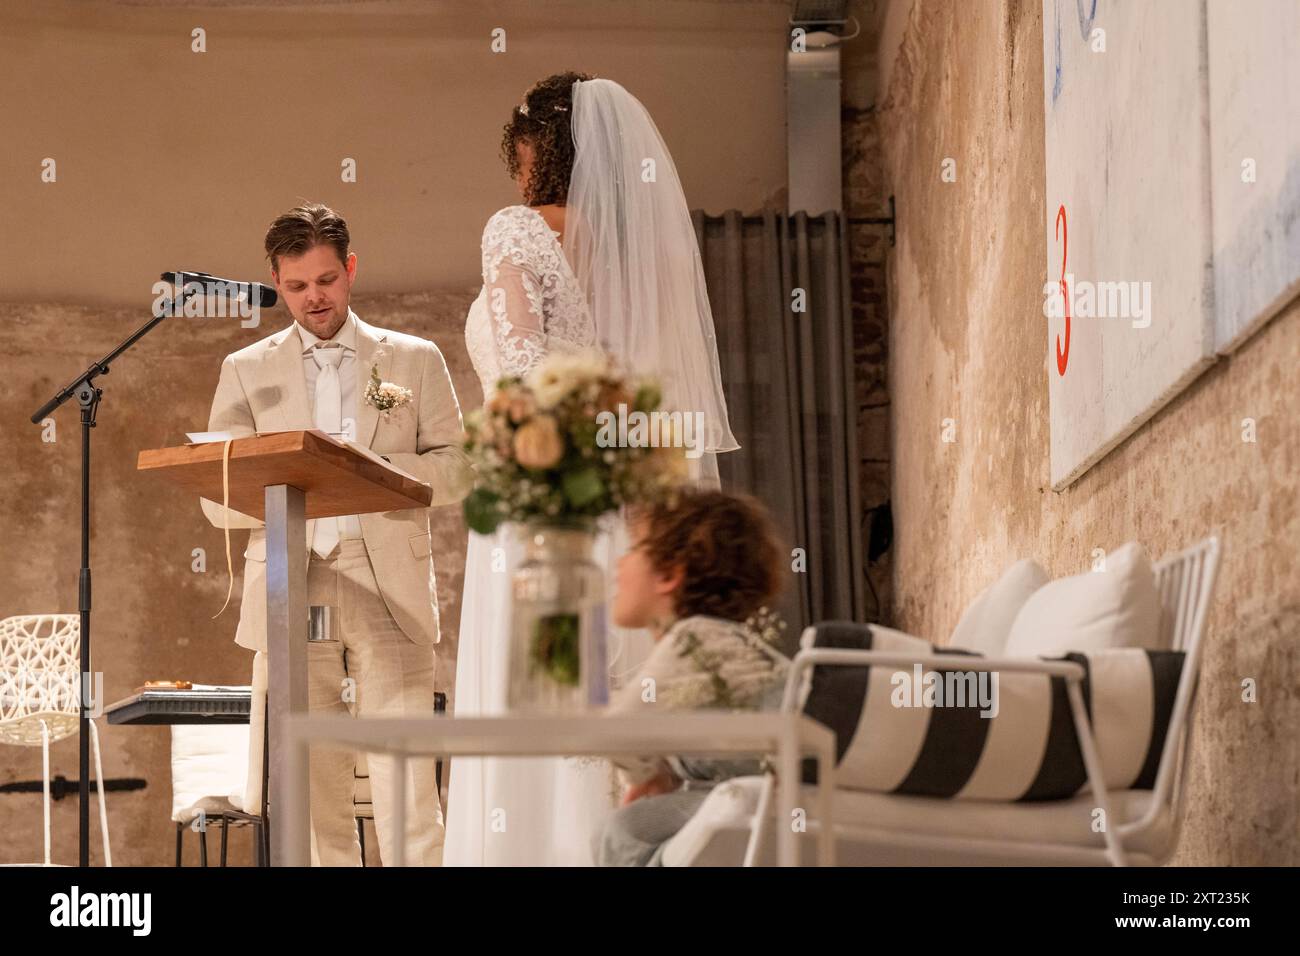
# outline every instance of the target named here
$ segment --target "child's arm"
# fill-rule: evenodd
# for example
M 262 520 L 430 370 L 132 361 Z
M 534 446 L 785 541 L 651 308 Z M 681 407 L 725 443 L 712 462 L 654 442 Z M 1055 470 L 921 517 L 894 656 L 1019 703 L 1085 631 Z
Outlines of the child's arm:
M 661 701 L 661 691 L 671 680 L 672 652 L 661 640 L 633 678 L 612 694 L 607 711 L 610 715 L 625 716 L 636 715 L 653 716 L 671 709 L 668 703 Z M 639 789 L 656 785 L 663 786 L 663 781 L 669 778 L 676 780 L 664 758 L 657 756 L 640 756 L 633 754 L 620 754 L 609 758 L 619 768 L 623 781 L 632 788 L 624 798 L 626 803 L 650 792 L 637 793 Z
M 682 781 L 665 765 L 658 775 L 642 783 L 631 785 L 624 791 L 620 806 L 626 806 L 641 798 L 650 797 L 673 792 L 680 788 Z

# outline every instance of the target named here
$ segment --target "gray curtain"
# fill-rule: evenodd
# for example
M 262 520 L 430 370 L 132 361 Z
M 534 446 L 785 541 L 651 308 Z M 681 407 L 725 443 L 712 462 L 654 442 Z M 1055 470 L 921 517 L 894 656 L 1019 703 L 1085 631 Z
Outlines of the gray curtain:
M 857 420 L 845 224 L 842 215 L 775 214 L 746 217 L 734 211 L 711 217 L 697 210 L 693 212 L 717 333 L 720 363 L 731 425 L 741 450 L 717 456 L 723 488 L 751 493 L 770 508 L 790 548 L 802 549 L 805 572 L 792 574 L 779 609 L 790 626 L 789 641 L 809 622 L 831 619 L 865 620 L 863 547 L 857 471 Z M 802 303 L 796 301 L 795 290 L 802 290 Z

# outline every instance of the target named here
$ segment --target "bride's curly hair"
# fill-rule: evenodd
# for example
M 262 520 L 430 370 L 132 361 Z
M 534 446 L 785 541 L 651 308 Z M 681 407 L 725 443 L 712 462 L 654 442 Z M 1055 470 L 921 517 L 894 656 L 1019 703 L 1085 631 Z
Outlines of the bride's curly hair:
M 521 142 L 528 142 L 534 147 L 535 157 L 531 174 L 524 191 L 526 205 L 565 205 L 574 161 L 574 144 L 571 130 L 572 110 L 572 87 L 575 82 L 594 79 L 593 75 L 571 71 L 555 74 L 537 82 L 525 93 L 523 105 L 514 107 L 509 122 L 505 125 L 500 152 L 511 178 L 517 177 L 520 169 L 515 147 Z

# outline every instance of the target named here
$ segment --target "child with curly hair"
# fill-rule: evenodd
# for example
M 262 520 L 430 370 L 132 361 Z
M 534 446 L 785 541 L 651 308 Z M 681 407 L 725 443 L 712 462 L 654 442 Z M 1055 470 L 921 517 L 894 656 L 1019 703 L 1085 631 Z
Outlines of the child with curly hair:
M 629 522 L 633 546 L 619 563 L 611 616 L 618 627 L 649 628 L 657 643 L 637 674 L 613 695 L 608 713 L 651 715 L 669 710 L 710 708 L 742 711 L 776 705 L 789 662 L 756 626 L 781 586 L 783 560 L 769 516 L 756 499 L 709 490 L 686 492 L 677 500 L 638 514 Z M 627 785 L 621 806 L 597 836 L 594 849 L 599 865 L 658 865 L 662 845 L 686 823 L 716 783 L 731 776 L 757 772 L 757 762 L 625 755 L 615 758 Z

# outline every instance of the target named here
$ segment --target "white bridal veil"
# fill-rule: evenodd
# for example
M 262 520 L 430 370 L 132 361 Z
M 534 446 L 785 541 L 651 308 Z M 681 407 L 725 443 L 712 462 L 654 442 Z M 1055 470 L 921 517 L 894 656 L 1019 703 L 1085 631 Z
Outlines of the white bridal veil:
M 739 449 L 729 426 L 712 317 L 699 250 L 690 214 L 671 156 L 646 108 L 620 84 L 604 78 L 574 83 L 572 126 L 576 152 L 566 205 L 564 248 L 586 295 L 599 343 L 634 373 L 656 377 L 664 390 L 664 409 L 703 413 L 704 451 L 714 453 Z M 716 476 L 716 466 L 710 453 L 705 468 Z

